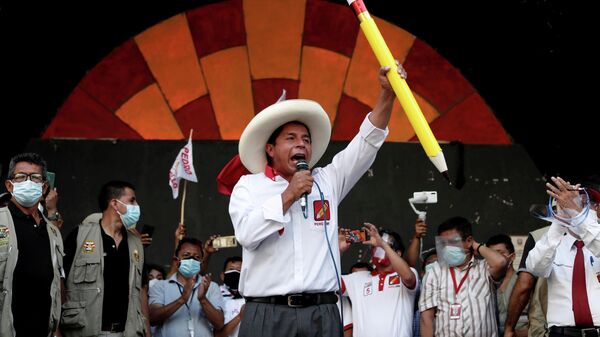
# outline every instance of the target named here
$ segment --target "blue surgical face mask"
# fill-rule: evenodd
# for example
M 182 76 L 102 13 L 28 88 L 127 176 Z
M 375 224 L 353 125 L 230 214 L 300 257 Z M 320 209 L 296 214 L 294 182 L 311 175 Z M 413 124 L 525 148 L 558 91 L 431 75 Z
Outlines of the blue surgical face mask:
M 140 217 L 141 210 L 139 205 L 127 204 L 124 203 L 119 200 L 116 200 L 120 203 L 126 206 L 126 212 L 122 214 L 117 211 L 120 216 L 122 222 L 124 226 L 127 230 L 134 227 L 137 223 Z
M 438 262 L 436 261 L 430 263 L 425 266 L 425 272 L 427 272 L 431 270 Z
M 454 246 L 446 246 L 444 249 L 442 257 L 447 264 L 451 267 L 457 266 L 464 262 L 465 258 L 466 260 L 466 255 L 463 248 L 458 247 Z
M 42 190 L 43 184 L 35 183 L 29 179 L 22 182 L 17 183 L 11 182 L 13 186 L 12 194 L 17 202 L 22 206 L 27 208 L 31 207 L 37 203 L 40 199 L 42 195 Z
M 196 275 L 200 272 L 201 268 L 201 263 L 198 261 L 194 259 L 183 259 L 185 260 L 180 260 L 180 265 L 178 269 L 181 274 L 185 277 L 188 278 L 192 277 Z

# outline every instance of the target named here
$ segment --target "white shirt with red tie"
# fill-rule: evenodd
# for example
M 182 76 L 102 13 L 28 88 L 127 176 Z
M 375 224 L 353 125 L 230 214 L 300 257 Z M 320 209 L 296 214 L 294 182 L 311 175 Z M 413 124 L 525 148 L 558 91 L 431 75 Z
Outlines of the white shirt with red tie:
M 577 251 L 575 243 L 578 239 L 563 227 L 558 220 L 554 220 L 548 231 L 541 239 L 537 241 L 535 247 L 530 251 L 526 261 L 526 266 L 534 275 L 548 279 L 548 306 L 547 317 L 548 327 L 557 326 L 561 327 L 570 326 L 576 326 L 573 310 L 572 287 L 574 264 Z M 600 326 L 600 276 L 600 227 L 595 212 L 591 210 L 582 224 L 573 230 L 583 242 L 583 256 L 587 293 L 591 315 L 595 326 Z

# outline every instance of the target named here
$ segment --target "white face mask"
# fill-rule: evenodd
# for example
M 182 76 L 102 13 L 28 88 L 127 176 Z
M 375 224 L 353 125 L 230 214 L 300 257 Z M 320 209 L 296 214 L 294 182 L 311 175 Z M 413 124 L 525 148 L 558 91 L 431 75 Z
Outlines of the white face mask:
M 42 191 L 43 183 L 36 183 L 28 179 L 28 180 L 21 182 L 16 183 L 12 182 L 13 188 L 12 194 L 17 202 L 24 207 L 30 207 L 34 205 L 39 201 L 42 196 Z
M 153 280 L 149 280 L 149 288 L 151 288 L 157 283 L 158 283 L 159 280 L 157 279 L 151 279 Z

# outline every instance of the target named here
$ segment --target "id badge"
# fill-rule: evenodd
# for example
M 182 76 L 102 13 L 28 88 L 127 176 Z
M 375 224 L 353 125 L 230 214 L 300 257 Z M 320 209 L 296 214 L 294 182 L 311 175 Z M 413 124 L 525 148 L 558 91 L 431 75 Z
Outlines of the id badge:
M 462 308 L 461 304 L 455 303 L 450 306 L 450 319 L 452 320 L 456 320 L 460 318 L 461 316 Z
M 188 327 L 189 335 L 190 337 L 194 337 L 194 323 L 192 318 L 188 319 Z

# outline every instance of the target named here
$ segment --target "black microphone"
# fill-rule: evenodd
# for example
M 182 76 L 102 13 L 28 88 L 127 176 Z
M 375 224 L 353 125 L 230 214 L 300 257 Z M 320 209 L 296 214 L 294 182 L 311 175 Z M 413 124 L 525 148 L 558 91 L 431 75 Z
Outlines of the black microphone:
M 306 170 L 310 170 L 308 165 L 304 159 L 301 159 L 297 161 L 296 166 L 298 172 Z M 300 203 L 302 210 L 303 213 L 305 213 L 307 201 L 307 193 L 304 193 L 300 199 Z

